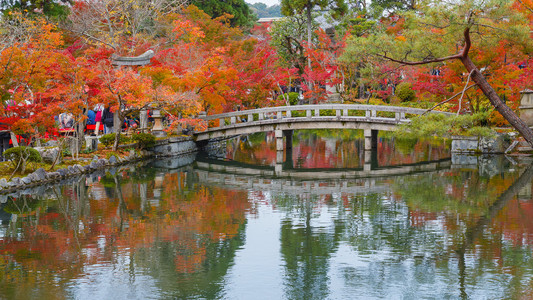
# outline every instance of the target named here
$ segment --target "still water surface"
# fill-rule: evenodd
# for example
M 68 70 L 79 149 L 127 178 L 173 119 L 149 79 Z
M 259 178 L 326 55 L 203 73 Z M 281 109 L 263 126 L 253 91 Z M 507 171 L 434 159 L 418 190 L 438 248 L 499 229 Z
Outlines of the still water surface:
M 276 154 L 272 136 L 261 134 L 230 141 L 218 160 L 200 156 L 191 164 L 195 157 L 181 157 L 77 179 L 61 185 L 49 186 L 31 194 L 4 198 L 7 202 L 0 205 L 0 297 L 7 299 L 504 299 L 530 299 L 533 292 L 533 203 L 531 191 L 533 168 L 523 160 L 501 157 L 451 161 L 448 146 L 434 141 L 411 143 L 381 138 L 377 155 L 365 160 L 362 141 L 354 132 L 301 131 L 295 134 L 292 152 L 286 153 L 283 166 L 285 177 L 275 176 Z M 375 174 L 362 172 L 369 163 Z

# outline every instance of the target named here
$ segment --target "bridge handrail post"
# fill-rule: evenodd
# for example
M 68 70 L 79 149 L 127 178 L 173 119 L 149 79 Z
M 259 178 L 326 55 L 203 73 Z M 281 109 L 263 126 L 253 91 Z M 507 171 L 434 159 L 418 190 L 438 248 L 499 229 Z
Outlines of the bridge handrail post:
M 343 109 L 342 111 L 342 115 L 346 117 L 348 116 L 348 109 Z
M 224 127 L 225 124 L 223 123 L 225 122 L 224 118 L 219 118 L 219 126 L 220 128 Z
M 338 119 L 341 115 L 341 110 L 339 109 L 334 110 L 336 111 L 336 116 Z
M 254 121 L 254 117 L 253 114 L 248 114 L 248 117 L 247 122 L 253 122 Z
M 319 117 L 320 115 L 320 109 L 319 108 L 315 108 L 315 117 Z
M 276 115 L 277 119 L 282 119 L 283 118 L 282 113 L 282 111 L 278 111 Z
M 312 116 L 312 111 L 309 109 L 307 109 L 306 112 L 306 116 L 307 118 L 311 118 Z
M 292 110 L 291 109 L 287 109 L 286 112 L 286 117 L 288 117 L 288 118 L 292 117 Z

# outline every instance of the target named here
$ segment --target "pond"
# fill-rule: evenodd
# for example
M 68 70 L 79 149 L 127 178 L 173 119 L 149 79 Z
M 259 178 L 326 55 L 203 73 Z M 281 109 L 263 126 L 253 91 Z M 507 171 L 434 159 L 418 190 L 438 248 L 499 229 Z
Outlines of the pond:
M 295 131 L 293 150 L 285 153 L 283 177 L 274 172 L 277 164 L 274 137 L 268 134 L 258 134 L 229 141 L 217 160 L 203 155 L 158 160 L 139 165 L 86 176 L 1 198 L 0 217 L 0 298 L 11 299 L 389 299 L 443 298 L 448 299 L 528 299 L 533 292 L 533 200 L 532 191 L 533 169 L 529 160 L 502 156 L 484 157 L 451 157 L 448 144 L 433 140 L 416 142 L 380 137 L 377 152 L 365 161 L 362 136 L 356 131 Z M 361 172 L 369 162 L 377 173 Z

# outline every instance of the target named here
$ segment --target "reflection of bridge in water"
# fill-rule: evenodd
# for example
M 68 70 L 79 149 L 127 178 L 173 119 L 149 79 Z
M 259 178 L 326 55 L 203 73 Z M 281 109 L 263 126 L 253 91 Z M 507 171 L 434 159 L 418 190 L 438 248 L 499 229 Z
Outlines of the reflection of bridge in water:
M 294 168 L 291 151 L 289 149 L 284 162 L 282 153 L 278 153 L 278 157 L 275 166 L 261 166 L 231 161 L 207 159 L 201 157 L 197 157 L 196 162 L 196 166 L 200 169 L 244 175 L 291 178 L 298 179 L 322 179 L 355 178 L 384 177 L 408 174 L 415 172 L 433 171 L 451 167 L 451 158 L 409 164 L 386 166 L 379 166 L 377 162 L 377 156 L 375 152 L 371 153 L 366 153 L 363 168 L 336 168 L 316 169 Z
M 368 170 L 364 168 L 356 169 L 292 169 L 278 170 L 274 167 L 249 165 L 230 161 L 222 161 L 198 158 L 195 163 L 194 172 L 200 181 L 227 187 L 251 188 L 272 191 L 292 193 L 316 193 L 320 194 L 343 193 L 359 194 L 373 192 L 382 192 L 390 190 L 387 186 L 375 184 L 381 179 L 386 179 L 391 177 L 424 172 L 431 172 L 451 168 L 451 159 L 445 159 L 421 163 L 378 168 L 373 170 Z
M 348 180 L 349 179 L 337 179 L 324 181 L 316 180 L 294 180 L 287 178 L 283 178 L 273 179 L 249 175 L 222 173 L 212 170 L 194 169 L 194 173 L 199 181 L 205 183 L 226 188 L 245 189 L 249 189 L 265 191 L 271 193 L 302 194 L 328 195 L 337 193 L 356 194 L 381 193 L 391 191 L 389 186 L 380 184 L 375 178 L 364 178 Z

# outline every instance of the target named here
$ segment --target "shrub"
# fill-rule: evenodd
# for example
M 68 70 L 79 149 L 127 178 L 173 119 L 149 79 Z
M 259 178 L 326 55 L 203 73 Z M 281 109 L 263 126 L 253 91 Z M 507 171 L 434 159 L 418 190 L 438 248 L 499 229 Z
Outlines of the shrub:
M 156 138 L 152 134 L 144 133 L 138 133 L 132 135 L 132 141 L 138 143 L 138 148 L 143 149 L 149 148 L 154 146 Z
M 288 96 L 289 101 L 289 105 L 297 105 L 299 100 L 299 93 L 295 92 L 290 92 L 278 96 L 278 100 L 283 100 L 284 102 L 287 98 Z
M 417 138 L 437 136 L 442 137 L 450 137 L 455 135 L 493 137 L 495 136 L 495 132 L 490 128 L 485 126 L 486 120 L 488 113 L 477 113 L 472 115 L 447 116 L 440 114 L 430 114 L 416 117 L 411 119 L 411 122 L 406 124 L 402 124 L 400 128 L 393 133 L 398 137 L 411 138 Z
M 106 159 L 108 159 L 109 160 L 112 156 L 116 156 L 114 157 L 119 158 L 119 154 L 113 151 L 111 152 L 106 153 Z
M 22 173 L 25 171 L 27 162 L 33 162 L 37 163 L 42 161 L 40 153 L 36 150 L 30 147 L 22 146 L 18 146 L 20 147 L 15 147 L 5 150 L 3 154 L 4 158 L 10 161 L 13 167 L 16 171 L 20 169 Z
M 413 101 L 415 98 L 415 92 L 412 88 L 412 84 L 408 82 L 402 82 L 396 86 L 396 95 L 402 102 L 406 102 Z
M 106 148 L 114 144 L 115 138 L 116 133 L 109 133 L 111 134 L 106 134 L 99 138 L 99 140 Z M 123 144 L 128 142 L 129 140 L 127 137 L 121 134 L 119 138 L 119 144 Z

